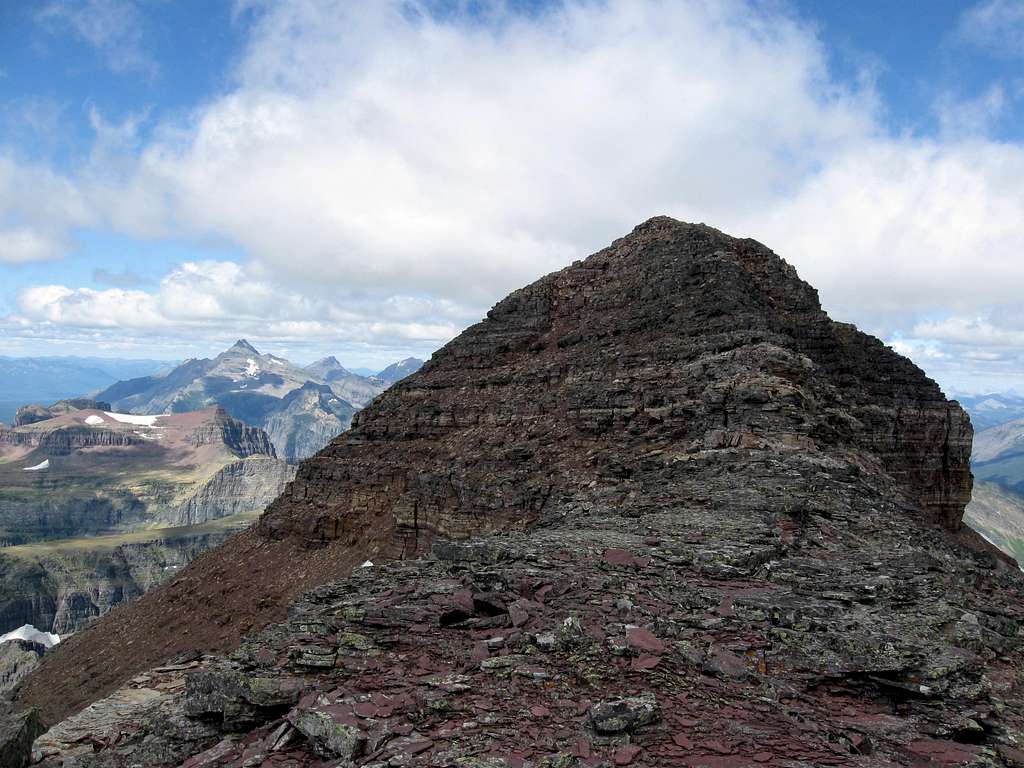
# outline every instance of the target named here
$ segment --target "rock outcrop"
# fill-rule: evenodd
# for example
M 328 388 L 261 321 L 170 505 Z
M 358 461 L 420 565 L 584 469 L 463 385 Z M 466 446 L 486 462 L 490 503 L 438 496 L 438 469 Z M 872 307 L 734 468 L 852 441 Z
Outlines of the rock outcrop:
M 109 403 L 89 398 L 74 398 L 61 400 L 48 407 L 40 404 L 31 404 L 17 409 L 13 425 L 17 427 L 35 423 L 80 410 L 97 410 L 108 411 L 112 409 Z
M 294 476 L 295 467 L 269 455 L 252 455 L 242 460 L 228 464 L 216 473 L 182 503 L 161 513 L 157 518 L 162 522 L 175 526 L 195 525 L 238 514 L 262 510 L 279 495 Z
M 657 217 L 591 257 L 518 291 L 357 416 L 352 429 L 303 465 L 289 488 L 252 528 L 196 560 L 174 580 L 59 645 L 19 690 L 15 707 L 39 706 L 50 724 L 106 694 L 110 695 L 36 741 L 40 766 L 155 765 L 591 766 L 1020 765 L 1024 740 L 1024 581 L 1014 564 L 960 523 L 970 492 L 970 421 L 920 370 L 876 340 L 826 317 L 812 288 L 766 247 L 707 228 Z
M 0 695 L 12 689 L 38 665 L 39 659 L 46 653 L 46 648 L 43 644 L 27 640 L 16 639 L 0 643 Z
M 193 431 L 189 437 L 192 447 L 199 448 L 205 445 L 223 445 L 240 458 L 258 455 L 276 458 L 274 446 L 268 434 L 262 429 L 250 426 L 229 416 L 224 409 L 216 407 L 212 416 Z

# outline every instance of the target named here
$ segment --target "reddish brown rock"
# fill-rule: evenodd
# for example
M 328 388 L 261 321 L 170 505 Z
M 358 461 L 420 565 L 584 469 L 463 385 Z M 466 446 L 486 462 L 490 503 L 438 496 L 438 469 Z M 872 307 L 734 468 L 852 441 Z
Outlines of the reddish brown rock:
M 171 649 L 202 643 L 225 650 L 244 675 L 304 679 L 308 694 L 287 712 L 244 699 L 243 715 L 263 741 L 284 716 L 305 734 L 286 753 L 296 766 L 314 765 L 334 745 L 367 764 L 555 766 L 574 755 L 591 766 L 626 758 L 644 766 L 780 764 L 874 766 L 950 760 L 1005 766 L 1024 737 L 1021 575 L 959 523 L 970 489 L 970 422 L 915 366 L 867 335 L 828 320 L 813 289 L 763 245 L 659 217 L 590 258 L 522 289 L 362 412 L 355 427 L 301 467 L 293 485 L 251 531 L 197 562 L 170 585 L 62 645 L 22 691 L 22 701 L 42 703 L 52 719 Z M 142 747 L 184 761 L 205 744 L 146 729 L 144 718 L 128 711 L 118 728 L 135 735 L 102 748 L 112 760 Z M 295 648 L 338 648 L 333 668 L 309 667 Z M 241 623 L 260 625 L 277 622 L 242 637 Z M 245 744 L 224 763 L 242 765 Z M 412 740 L 430 746 L 410 757 Z M 367 558 L 375 565 L 345 574 Z M 204 669 L 227 662 L 206 657 Z

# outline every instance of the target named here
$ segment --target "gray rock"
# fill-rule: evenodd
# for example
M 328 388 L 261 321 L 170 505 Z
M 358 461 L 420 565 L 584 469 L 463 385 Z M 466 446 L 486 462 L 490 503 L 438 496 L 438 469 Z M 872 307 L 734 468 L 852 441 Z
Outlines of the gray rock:
M 641 727 L 658 721 L 662 715 L 654 693 L 645 693 L 637 696 L 604 700 L 590 707 L 588 713 L 591 724 L 595 731 L 601 734 L 615 734 L 631 732 Z

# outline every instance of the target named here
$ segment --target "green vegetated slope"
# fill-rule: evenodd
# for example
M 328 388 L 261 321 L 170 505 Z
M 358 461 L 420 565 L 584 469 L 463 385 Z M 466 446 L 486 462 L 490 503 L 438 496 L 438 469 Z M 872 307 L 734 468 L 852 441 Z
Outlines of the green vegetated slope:
M 981 481 L 975 483 L 971 501 L 966 510 L 965 521 L 973 528 L 1002 550 L 1013 556 L 1024 566 L 1024 496 L 993 482 Z

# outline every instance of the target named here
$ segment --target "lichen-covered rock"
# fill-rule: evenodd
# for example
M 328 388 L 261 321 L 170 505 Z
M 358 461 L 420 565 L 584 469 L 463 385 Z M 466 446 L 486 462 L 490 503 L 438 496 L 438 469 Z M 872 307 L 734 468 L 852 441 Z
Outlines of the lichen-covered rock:
M 320 709 L 300 709 L 289 715 L 289 722 L 307 738 L 316 752 L 329 757 L 339 757 L 346 761 L 353 761 L 362 755 L 366 746 L 366 735 L 353 725 L 336 720 L 329 711 Z
M 588 714 L 592 725 L 595 731 L 602 734 L 615 734 L 632 731 L 660 720 L 661 713 L 655 696 L 649 692 L 638 696 L 617 698 L 599 702 L 590 707 Z

